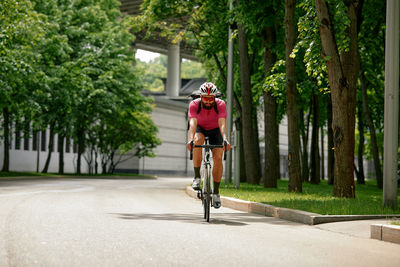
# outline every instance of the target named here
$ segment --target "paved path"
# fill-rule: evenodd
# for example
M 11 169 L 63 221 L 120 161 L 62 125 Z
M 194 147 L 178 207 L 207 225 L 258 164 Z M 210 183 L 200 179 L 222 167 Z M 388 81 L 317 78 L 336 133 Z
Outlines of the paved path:
M 400 245 L 370 239 L 365 230 L 368 223 L 358 221 L 350 224 L 340 223 L 311 226 L 241 212 L 225 208 L 212 211 L 210 224 L 203 221 L 201 203 L 185 194 L 184 187 L 191 181 L 183 178 L 161 178 L 154 180 L 68 179 L 24 181 L 0 181 L 0 266 L 308 266 L 400 266 Z

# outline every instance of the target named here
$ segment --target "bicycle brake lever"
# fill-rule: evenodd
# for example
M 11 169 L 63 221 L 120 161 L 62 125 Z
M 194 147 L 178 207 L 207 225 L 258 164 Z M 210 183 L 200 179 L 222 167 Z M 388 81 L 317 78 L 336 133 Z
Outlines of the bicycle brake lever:
M 227 143 L 224 139 L 224 160 L 226 160 L 227 147 Z
M 193 139 L 190 143 L 191 148 L 190 153 L 190 160 L 194 159 L 193 158 L 193 146 L 194 144 Z

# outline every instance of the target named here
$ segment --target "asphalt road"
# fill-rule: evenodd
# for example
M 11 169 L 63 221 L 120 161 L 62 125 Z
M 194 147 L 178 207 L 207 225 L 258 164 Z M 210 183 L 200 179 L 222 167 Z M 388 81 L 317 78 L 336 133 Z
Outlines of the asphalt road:
M 342 231 L 346 227 L 311 226 L 240 212 L 226 208 L 212 209 L 210 224 L 203 221 L 201 202 L 187 196 L 184 189 L 191 179 L 181 178 L 160 178 L 156 180 L 78 179 L 68 179 L 20 181 L 0 181 L 0 266 L 262 266 L 381 266 L 400 266 L 400 245 L 371 239 L 367 236 L 350 234 Z

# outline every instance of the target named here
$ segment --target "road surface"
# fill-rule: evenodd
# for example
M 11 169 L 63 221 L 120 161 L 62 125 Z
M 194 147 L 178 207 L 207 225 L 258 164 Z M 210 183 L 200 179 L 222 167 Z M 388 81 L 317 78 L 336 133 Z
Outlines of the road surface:
M 381 266 L 400 266 L 400 245 L 371 239 L 367 236 L 346 233 L 341 231 L 346 227 L 310 226 L 237 211 L 228 208 L 212 209 L 210 223 L 204 223 L 201 202 L 186 195 L 184 188 L 191 180 L 186 178 L 161 178 L 150 180 L 58 178 L 54 179 L 11 181 L 0 181 L 0 266 L 308 266 Z

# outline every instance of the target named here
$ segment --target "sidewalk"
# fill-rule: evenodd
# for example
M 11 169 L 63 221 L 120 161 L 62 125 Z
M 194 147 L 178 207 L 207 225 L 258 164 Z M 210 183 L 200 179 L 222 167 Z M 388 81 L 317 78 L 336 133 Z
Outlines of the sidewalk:
M 400 244 L 400 226 L 390 225 L 391 219 L 395 217 L 400 218 L 399 214 L 393 215 L 324 215 L 298 210 L 294 210 L 286 208 L 281 208 L 270 205 L 221 196 L 222 206 L 233 209 L 286 220 L 316 226 L 314 227 L 330 231 L 340 233 L 352 236 L 367 238 L 372 238 L 385 241 L 388 241 Z M 186 186 L 186 193 L 190 196 L 197 199 L 197 192 L 192 189 L 191 186 Z

